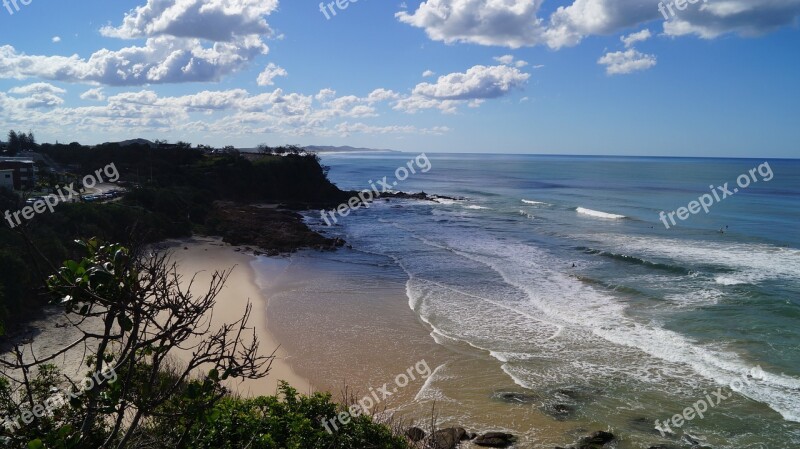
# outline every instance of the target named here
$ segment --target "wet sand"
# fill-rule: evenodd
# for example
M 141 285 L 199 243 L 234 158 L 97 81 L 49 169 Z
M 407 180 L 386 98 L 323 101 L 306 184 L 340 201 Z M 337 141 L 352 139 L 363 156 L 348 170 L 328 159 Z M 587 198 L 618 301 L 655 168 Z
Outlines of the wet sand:
M 432 332 L 432 328 L 410 308 L 406 290 L 407 276 L 388 260 L 376 263 L 373 256 L 359 256 L 356 252 L 344 249 L 333 253 L 301 252 L 289 259 L 260 258 L 254 264 L 270 301 L 270 331 L 294 356 L 292 367 L 321 390 L 332 391 L 338 400 L 346 385 L 350 396 L 360 399 L 382 388 L 392 396 L 384 397 L 372 411 L 387 409 L 406 422 L 414 422 L 426 428 L 432 414 L 436 414 L 438 427 L 461 426 L 472 432 L 505 431 L 521 436 L 517 448 L 549 448 L 569 443 L 593 430 L 605 429 L 607 425 L 589 420 L 561 421 L 541 411 L 541 401 L 548 393 L 543 391 L 536 399 L 524 403 L 498 399 L 499 393 L 510 392 L 528 394 L 535 393 L 521 388 L 503 371 L 502 364 L 485 352 L 462 342 L 449 340 Z M 418 375 L 404 387 L 398 387 L 397 378 L 423 360 L 433 375 L 424 379 Z

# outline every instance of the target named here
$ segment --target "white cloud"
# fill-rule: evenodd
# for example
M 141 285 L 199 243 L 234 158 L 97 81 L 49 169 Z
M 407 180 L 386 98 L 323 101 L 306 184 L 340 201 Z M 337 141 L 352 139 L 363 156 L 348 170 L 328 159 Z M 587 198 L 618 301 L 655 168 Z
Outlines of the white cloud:
M 260 74 L 257 79 L 257 84 L 260 86 L 269 86 L 274 85 L 273 79 L 279 76 L 284 77 L 288 76 L 288 72 L 284 69 L 280 67 L 273 63 L 269 63 L 265 70 Z
M 435 72 L 434 72 L 430 70 L 426 70 L 422 73 L 422 77 L 427 78 L 425 77 L 430 77 L 435 75 Z
M 64 103 L 62 96 L 67 91 L 48 83 L 34 83 L 28 85 L 11 88 L 8 92 L 11 96 L 0 93 L 0 109 L 22 110 L 54 108 Z M 16 97 L 21 95 L 21 98 Z
M 770 0 L 761 2 L 744 0 L 715 0 L 711 2 L 690 5 L 686 10 L 676 11 L 677 15 L 664 23 L 664 31 L 666 35 L 679 36 L 692 34 L 709 39 L 729 33 L 734 33 L 744 36 L 758 36 L 792 24 L 796 24 L 800 11 L 800 0 Z
M 606 73 L 610 75 L 625 74 L 629 74 L 636 71 L 646 70 L 656 65 L 656 57 L 653 55 L 644 54 L 634 49 L 629 49 L 625 51 L 610 52 L 601 57 L 597 64 L 606 65 Z
M 100 101 L 104 101 L 106 98 L 102 88 L 94 88 L 87 91 L 80 95 L 80 98 L 84 100 Z
M 476 107 L 484 100 L 504 96 L 514 89 L 523 87 L 531 75 L 520 71 L 516 68 L 503 65 L 493 66 L 486 66 L 478 65 L 469 69 L 464 73 L 453 73 L 439 77 L 435 84 L 427 83 L 420 83 L 412 91 L 412 95 L 397 102 L 395 109 L 412 113 L 420 110 L 437 108 L 446 113 L 454 113 L 459 105 L 467 102 L 470 107 Z
M 430 39 L 447 43 L 461 42 L 515 48 L 526 46 L 546 45 L 554 49 L 576 45 L 587 36 L 614 34 L 645 23 L 663 19 L 656 2 L 649 0 L 571 0 L 555 9 L 549 16 L 539 14 L 543 0 L 424 0 L 415 12 L 400 11 L 394 15 L 403 23 L 423 29 Z M 762 34 L 795 23 L 800 15 L 800 0 L 769 0 L 765 2 L 755 2 L 751 0 L 713 0 L 713 2 L 691 5 L 664 24 L 665 34 L 676 36 L 694 34 L 706 38 L 712 38 L 727 33 L 735 33 L 745 36 Z
M 413 89 L 413 93 L 430 98 L 444 100 L 483 99 L 500 97 L 508 93 L 511 89 L 523 86 L 531 75 L 521 72 L 517 69 L 506 66 L 486 66 L 478 65 L 469 69 L 464 73 L 453 73 L 440 77 L 436 84 L 424 83 L 419 84 Z
M 45 93 L 50 94 L 63 94 L 67 91 L 48 83 L 39 82 L 41 83 L 35 83 L 23 86 L 15 87 L 9 90 L 9 93 L 17 95 L 32 95 Z
M 316 100 L 321 102 L 334 97 L 336 95 L 336 91 L 332 89 L 326 88 L 321 90 L 320 91 L 315 97 Z
M 624 44 L 626 48 L 631 48 L 635 43 L 648 40 L 651 36 L 651 33 L 649 29 L 643 29 L 641 31 L 624 36 L 621 36 L 620 39 Z
M 54 36 L 51 40 L 53 43 L 57 43 L 61 42 L 62 38 L 58 36 Z
M 219 42 L 234 42 L 237 36 L 256 35 L 270 35 L 272 32 L 264 17 L 278 9 L 278 0 L 148 0 L 146 5 L 137 7 L 125 15 L 122 23 L 119 27 L 107 26 L 100 29 L 103 36 L 127 39 L 161 36 L 170 36 L 186 38 L 196 38 Z
M 204 45 L 197 39 L 181 39 L 165 36 L 147 39 L 143 47 L 129 47 L 114 51 L 103 49 L 96 52 L 86 60 L 74 55 L 68 57 L 56 56 L 26 55 L 7 45 L 0 47 L 0 78 L 14 78 L 21 79 L 34 77 L 46 80 L 73 82 L 91 82 L 108 85 L 137 85 L 187 82 L 216 81 L 248 64 L 256 56 L 267 53 L 268 49 L 258 37 L 244 37 L 235 42 L 217 43 L 210 47 Z
M 511 65 L 514 60 L 514 56 L 512 55 L 503 55 L 505 56 L 495 57 L 493 59 L 502 64 L 507 65 Z
M 44 133 L 59 134 L 66 126 L 78 133 L 101 134 L 161 133 L 166 132 L 191 135 L 197 134 L 226 136 L 266 133 L 280 133 L 286 135 L 336 136 L 343 133 L 398 134 L 414 133 L 423 134 L 440 134 L 448 129 L 440 127 L 420 128 L 389 124 L 352 124 L 345 119 L 360 119 L 380 116 L 379 107 L 389 107 L 404 96 L 388 89 L 378 88 L 363 96 L 350 95 L 338 96 L 332 89 L 324 89 L 315 95 L 288 93 L 279 88 L 271 92 L 252 94 L 243 89 L 204 91 L 193 94 L 176 96 L 162 96 L 149 89 L 123 92 L 107 97 L 99 87 L 82 93 L 81 98 L 100 102 L 96 105 L 77 107 L 63 107 L 61 96 L 65 90 L 48 83 L 35 83 L 12 88 L 6 93 L 0 91 L 0 122 L 24 122 Z
M 453 43 L 459 42 L 502 46 L 514 48 L 541 43 L 543 30 L 537 16 L 540 0 L 428 0 L 421 3 L 413 14 L 402 10 L 394 15 L 402 22 L 423 29 L 432 40 Z

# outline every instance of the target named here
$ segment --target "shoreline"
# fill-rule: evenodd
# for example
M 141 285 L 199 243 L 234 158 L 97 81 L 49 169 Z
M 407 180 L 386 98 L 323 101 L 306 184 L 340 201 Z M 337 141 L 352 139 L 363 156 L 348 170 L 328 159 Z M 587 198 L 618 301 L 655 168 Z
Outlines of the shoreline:
M 225 322 L 229 323 L 240 319 L 249 300 L 253 307 L 248 326 L 254 328 L 260 343 L 260 354 L 268 355 L 275 351 L 269 374 L 264 379 L 240 381 L 229 385 L 232 393 L 248 397 L 276 394 L 279 380 L 284 380 L 301 393 L 309 394 L 315 390 L 310 381 L 296 374 L 287 361 L 289 355 L 270 332 L 268 326 L 269 318 L 267 314 L 269 299 L 263 293 L 256 281 L 256 274 L 251 264 L 255 256 L 243 252 L 237 252 L 236 247 L 223 243 L 221 239 L 197 236 L 187 239 L 164 241 L 173 252 L 174 260 L 178 265 L 178 272 L 185 282 L 197 273 L 196 288 L 198 292 L 206 288 L 213 272 L 233 269 L 228 280 L 216 299 L 213 322 L 215 327 Z

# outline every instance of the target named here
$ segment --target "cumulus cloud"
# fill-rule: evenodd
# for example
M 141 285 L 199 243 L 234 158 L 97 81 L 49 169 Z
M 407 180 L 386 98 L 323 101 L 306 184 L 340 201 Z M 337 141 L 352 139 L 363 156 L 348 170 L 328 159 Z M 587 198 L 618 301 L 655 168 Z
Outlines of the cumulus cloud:
M 46 80 L 70 82 L 91 82 L 114 86 L 210 81 L 217 81 L 243 67 L 258 55 L 267 53 L 268 49 L 257 36 L 244 37 L 235 42 L 215 43 L 212 47 L 205 46 L 197 39 L 181 39 L 165 36 L 147 39 L 144 46 L 133 46 L 114 51 L 104 49 L 96 52 L 87 59 L 74 55 L 68 57 L 31 55 L 19 52 L 13 46 L 0 46 L 0 78 L 13 78 L 22 79 L 32 77 Z
M 483 100 L 497 98 L 506 95 L 514 89 L 523 87 L 529 78 L 529 74 L 522 72 L 517 68 L 504 65 L 492 66 L 477 65 L 462 73 L 453 73 L 439 77 L 436 83 L 421 83 L 414 87 L 411 96 L 402 99 L 397 102 L 395 109 L 413 113 L 423 109 L 430 109 L 437 108 L 444 112 L 451 113 L 456 111 L 457 106 L 465 102 L 472 107 L 478 106 Z
M 80 95 L 80 98 L 84 100 L 99 101 L 104 101 L 106 98 L 102 88 L 94 88 L 87 91 Z
M 755 2 L 744 0 L 716 0 L 712 2 L 696 4 L 682 11 L 676 11 L 676 16 L 670 20 L 664 23 L 664 31 L 666 35 L 677 36 L 693 34 L 703 38 L 711 39 L 729 33 L 734 33 L 744 36 L 755 36 L 762 35 L 788 25 L 796 24 L 800 11 L 800 0 L 772 0 L 761 2 Z
M 505 56 L 494 57 L 493 59 L 498 62 L 505 65 L 513 65 L 518 68 L 524 67 L 528 65 L 528 62 L 521 60 L 516 60 L 515 62 L 515 57 L 512 55 L 503 55 Z
M 537 15 L 540 0 L 428 0 L 421 3 L 416 12 L 399 11 L 395 15 L 399 21 L 423 29 L 432 40 L 454 43 L 459 42 L 503 46 L 514 48 L 537 44 L 542 41 L 543 28 Z
M 61 105 L 64 101 L 61 96 L 67 91 L 48 83 L 34 83 L 28 85 L 11 88 L 8 92 L 11 96 L 4 94 L 0 94 L 0 105 L 4 108 L 13 108 L 17 110 L 52 108 Z
M 432 40 L 453 43 L 459 42 L 515 48 L 526 46 L 545 45 L 554 49 L 577 45 L 587 36 L 614 34 L 645 23 L 663 19 L 656 2 L 649 0 L 572 0 L 554 10 L 548 16 L 541 11 L 542 0 L 426 0 L 413 12 L 401 11 L 394 14 L 400 22 L 423 29 Z M 736 33 L 744 36 L 761 34 L 795 23 L 800 13 L 800 0 L 770 0 L 766 2 L 754 2 L 750 0 L 714 0 L 713 2 L 691 5 L 663 25 L 666 34 L 676 36 L 693 34 L 710 39 L 726 33 Z
M 54 43 L 58 43 L 61 42 L 61 37 L 57 36 L 55 36 L 50 40 Z
M 623 36 L 620 37 L 620 39 L 624 44 L 626 48 L 631 48 L 635 43 L 648 40 L 651 36 L 651 33 L 649 29 L 645 29 L 638 32 Z
M 268 35 L 272 32 L 264 17 L 275 11 L 278 6 L 278 0 L 148 0 L 147 4 L 134 9 L 125 15 L 121 25 L 117 27 L 109 26 L 101 28 L 100 33 L 107 37 L 130 39 L 160 36 L 167 35 L 177 37 L 202 39 L 219 42 L 234 42 L 237 36 L 256 35 Z
M 430 77 L 435 75 L 435 72 L 434 72 L 430 70 L 426 70 L 422 73 L 422 77 L 427 78 L 425 77 Z
M 601 57 L 597 63 L 606 66 L 606 73 L 610 75 L 625 74 L 629 74 L 638 71 L 646 70 L 656 65 L 656 58 L 654 55 L 644 54 L 634 49 L 629 49 L 625 51 L 610 52 Z
M 288 72 L 284 69 L 280 67 L 273 63 L 269 63 L 268 65 L 262 73 L 260 73 L 257 79 L 257 84 L 260 86 L 269 86 L 274 85 L 273 79 L 280 76 L 284 77 L 288 76 Z
M 102 88 L 95 88 L 82 93 L 81 98 L 98 102 L 90 106 L 64 107 L 61 97 L 66 91 L 49 83 L 36 83 L 16 87 L 0 94 L 0 122 L 24 122 L 44 132 L 56 133 L 67 127 L 77 132 L 123 134 L 172 132 L 190 134 L 203 133 L 223 136 L 268 133 L 279 133 L 290 135 L 334 136 L 349 133 L 388 134 L 438 134 L 447 132 L 447 128 L 440 127 L 422 128 L 388 124 L 376 125 L 350 121 L 379 116 L 379 107 L 390 107 L 404 96 L 389 89 L 378 88 L 362 96 L 350 95 L 338 96 L 332 89 L 324 89 L 315 95 L 287 92 L 279 88 L 271 92 L 252 94 L 243 89 L 214 90 L 176 96 L 163 96 L 149 89 L 127 91 L 108 96 L 103 93 Z
M 84 58 L 78 55 L 66 56 L 28 55 L 8 45 L 0 47 L 0 78 L 34 78 L 57 81 L 91 83 L 118 86 L 195 82 L 214 82 L 248 65 L 256 57 L 270 51 L 261 38 L 272 34 L 265 17 L 277 9 L 278 0 L 148 0 L 144 6 L 137 7 L 125 15 L 121 25 L 103 27 L 100 31 L 103 36 L 122 39 L 144 39 L 144 43 L 115 50 L 101 49 Z

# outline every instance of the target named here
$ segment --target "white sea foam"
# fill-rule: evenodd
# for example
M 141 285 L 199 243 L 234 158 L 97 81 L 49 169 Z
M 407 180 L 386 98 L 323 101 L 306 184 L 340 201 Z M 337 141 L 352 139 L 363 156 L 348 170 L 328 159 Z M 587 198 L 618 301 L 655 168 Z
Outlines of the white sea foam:
M 576 208 L 576 213 L 587 215 L 598 218 L 609 219 L 623 219 L 627 216 L 598 211 L 581 207 Z
M 715 276 L 714 281 L 720 285 L 729 285 L 750 284 L 769 279 L 785 279 L 794 281 L 800 277 L 800 250 L 764 244 L 714 242 L 652 237 L 642 237 L 613 234 L 593 234 L 577 236 L 582 239 L 596 241 L 602 245 L 611 247 L 613 251 L 631 254 L 650 259 L 669 259 L 685 264 L 699 264 L 724 267 L 735 272 Z
M 476 205 L 465 205 L 467 206 L 463 206 L 468 209 L 479 210 L 489 210 L 490 208 L 484 206 Z
M 550 205 L 549 203 L 531 200 L 523 199 L 521 201 L 526 204 L 533 205 Z
M 376 231 L 374 223 L 366 223 L 360 234 L 382 252 L 391 254 L 409 275 L 407 286 L 409 306 L 442 337 L 437 342 L 451 344 L 447 339 L 465 342 L 494 356 L 515 382 L 528 388 L 559 384 L 582 384 L 590 377 L 593 381 L 618 382 L 624 377 L 668 395 L 690 397 L 713 384 L 725 386 L 756 364 L 723 347 L 701 344 L 676 332 L 662 328 L 658 321 L 639 322 L 628 313 L 627 304 L 609 293 L 595 289 L 571 275 L 564 262 L 546 251 L 530 245 L 473 234 L 468 240 L 446 228 L 413 224 L 405 228 L 395 223 Z M 753 259 L 753 244 L 740 249 L 730 245 L 699 244 L 695 249 L 692 242 L 665 239 L 593 234 L 585 238 L 591 240 L 599 238 L 604 244 L 647 255 L 673 256 L 678 260 L 725 265 L 742 270 L 783 264 L 777 275 L 795 274 L 798 262 L 796 250 L 760 248 Z M 770 406 L 788 420 L 800 422 L 800 379 L 766 372 L 765 378 L 741 389 L 742 395 Z M 530 359 L 515 357 L 508 354 L 530 354 Z M 396 240 L 397 229 L 402 229 L 402 241 Z M 709 291 L 707 300 L 714 301 L 714 294 Z M 541 362 L 526 363 L 533 358 Z M 465 273 L 461 280 L 456 273 Z
M 516 322 L 500 309 L 484 310 L 487 304 L 497 306 L 494 301 L 471 302 L 469 293 L 448 289 L 459 296 L 448 300 L 441 290 L 425 294 L 436 294 L 437 301 L 421 298 L 422 303 L 430 305 L 421 313 L 433 313 L 439 320 L 445 310 L 455 313 L 460 322 L 466 314 L 497 318 L 483 320 L 481 330 L 473 327 L 457 329 L 463 338 L 481 347 L 493 349 L 491 354 L 497 356 L 509 350 L 522 349 L 505 335 L 535 337 L 542 356 L 555 355 L 553 341 L 568 340 L 568 351 L 557 354 L 572 362 L 557 373 L 562 383 L 569 372 L 616 373 L 628 375 L 658 388 L 700 375 L 719 385 L 725 385 L 753 366 L 736 354 L 719 348 L 701 345 L 675 332 L 658 327 L 651 323 L 640 323 L 628 317 L 623 304 L 565 274 L 551 268 L 559 264 L 546 254 L 527 245 L 510 245 L 506 242 L 449 240 L 446 245 L 434 243 L 436 247 L 444 247 L 459 255 L 485 264 L 500 274 L 506 282 L 526 292 L 532 305 L 541 312 L 524 311 L 531 319 L 527 322 Z M 770 406 L 788 420 L 800 422 L 800 379 L 770 373 L 764 379 L 742 389 L 741 394 Z M 565 329 L 560 337 L 549 342 L 533 331 L 544 322 L 560 323 Z M 531 380 L 542 373 L 515 374 L 511 377 L 519 384 L 532 389 Z M 614 354 L 615 364 L 601 363 L 610 354 Z M 588 316 L 598 325 L 586 329 Z M 504 371 L 511 373 L 514 367 L 504 362 Z M 687 393 L 691 392 L 691 385 L 683 385 Z M 595 340 L 591 335 L 601 338 L 605 343 Z

